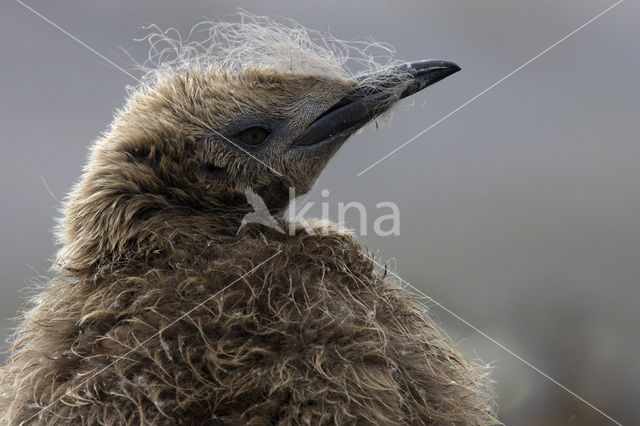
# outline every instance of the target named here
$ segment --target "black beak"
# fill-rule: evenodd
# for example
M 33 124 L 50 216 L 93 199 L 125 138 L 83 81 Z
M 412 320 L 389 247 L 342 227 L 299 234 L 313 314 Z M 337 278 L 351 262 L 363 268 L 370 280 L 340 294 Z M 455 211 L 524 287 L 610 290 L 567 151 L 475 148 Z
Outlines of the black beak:
M 440 60 L 423 60 L 394 66 L 376 73 L 356 77 L 356 81 L 360 83 L 353 92 L 335 104 L 314 121 L 294 142 L 293 146 L 308 146 L 340 137 L 351 133 L 391 107 L 395 102 L 418 92 L 459 71 L 460 67 L 454 63 Z

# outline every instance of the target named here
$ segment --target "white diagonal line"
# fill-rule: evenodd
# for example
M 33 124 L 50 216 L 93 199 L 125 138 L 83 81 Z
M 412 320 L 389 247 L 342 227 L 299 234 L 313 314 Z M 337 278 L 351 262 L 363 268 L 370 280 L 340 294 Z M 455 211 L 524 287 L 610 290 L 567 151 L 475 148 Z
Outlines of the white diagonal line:
M 107 58 L 102 54 L 91 47 L 38 12 L 20 0 L 14 0 L 18 3 L 60 31 L 107 62 L 115 67 L 119 70 L 139 83 L 142 84 L 141 80 L 130 73 Z M 189 115 L 189 116 L 207 129 L 211 131 L 248 155 L 252 158 L 268 168 L 278 176 L 282 176 L 282 174 L 261 160 L 208 125 L 192 114 L 182 108 L 181 111 Z M 169 99 L 165 99 L 171 104 L 175 106 Z
M 445 311 L 463 323 L 495 344 L 508 353 L 570 394 L 599 413 L 618 426 L 623 425 L 573 391 L 560 383 L 552 377 L 535 366 L 521 356 L 517 354 L 495 339 L 488 335 L 480 329 L 451 310 L 427 295 L 422 291 L 410 283 L 404 280 L 398 275 L 381 264 L 363 252 L 364 256 L 396 278 L 402 283 L 410 287 L 416 292 L 426 298 Z
M 260 263 L 244 274 L 203 301 L 149 337 L 108 365 L 104 367 L 94 374 L 87 378 L 67 392 L 73 392 L 85 383 L 98 375 L 112 366 L 118 361 L 126 357 L 135 351 L 149 341 L 159 335 L 164 331 L 171 327 L 206 303 L 211 300 L 242 279 L 247 276 L 282 252 L 280 249 L 279 251 Z M 66 395 L 63 395 L 58 398 L 21 423 L 21 424 L 25 424 L 38 415 L 49 408 L 54 404 L 61 400 Z
M 45 187 L 45 188 L 52 198 L 56 201 L 58 201 L 58 199 L 50 188 L 45 179 L 44 176 L 41 176 L 41 179 Z
M 360 176 L 415 140 L 465 107 L 507 79 L 569 38 L 623 2 L 625 0 L 619 0 L 599 14 L 588 21 L 579 27 L 526 62 L 479 93 L 449 113 L 402 144 L 360 172 L 355 176 Z
M 50 20 L 29 6 L 24 3 L 20 0 L 14 0 L 18 3 L 60 31 L 72 39 L 98 56 L 102 59 L 115 67 L 133 79 L 139 82 L 139 79 L 134 76 L 130 73 L 107 58 L 99 52 L 94 49 Z

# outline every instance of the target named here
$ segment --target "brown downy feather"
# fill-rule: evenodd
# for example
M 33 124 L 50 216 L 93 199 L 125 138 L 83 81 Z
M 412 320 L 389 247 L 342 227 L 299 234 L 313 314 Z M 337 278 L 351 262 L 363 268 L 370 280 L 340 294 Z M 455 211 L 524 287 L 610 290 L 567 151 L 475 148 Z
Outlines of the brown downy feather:
M 93 152 L 83 178 L 68 198 L 60 231 L 62 246 L 55 266 L 56 276 L 39 292 L 18 330 L 8 363 L 0 369 L 0 424 L 39 424 L 168 425 L 228 424 L 279 425 L 298 424 L 454 424 L 475 425 L 494 424 L 486 368 L 465 359 L 431 321 L 421 303 L 386 274 L 375 274 L 372 261 L 350 234 L 332 227 L 328 233 L 311 234 L 301 228 L 292 236 L 251 224 L 235 235 L 243 214 L 250 210 L 242 193 L 243 187 L 266 188 L 296 184 L 307 190 L 313 182 L 299 182 L 299 176 L 317 176 L 304 162 L 299 170 L 273 160 L 272 167 L 292 172 L 283 178 L 220 143 L 200 124 L 222 130 L 240 114 L 266 109 L 303 127 L 298 99 L 313 97 L 319 109 L 326 108 L 354 84 L 346 78 L 285 74 L 276 68 L 265 66 L 232 72 L 197 67 L 158 78 L 154 85 L 137 90 Z M 202 168 L 211 163 L 226 172 L 225 181 L 217 181 Z
M 483 368 L 464 359 L 427 317 L 423 307 L 390 278 L 373 274 L 373 265 L 350 236 L 343 233 L 310 236 L 300 231 L 294 238 L 280 234 L 259 234 L 225 242 L 194 234 L 191 227 L 166 231 L 166 240 L 155 248 L 163 254 L 154 260 L 103 267 L 103 273 L 85 278 L 67 276 L 54 279 L 39 297 L 39 305 L 28 314 L 10 364 L 3 369 L 1 406 L 8 424 L 17 424 L 32 416 L 36 424 L 179 424 L 257 424 L 486 424 L 492 422 L 484 387 L 487 379 Z M 274 258 L 201 306 L 204 301 L 274 254 Z M 191 234 L 188 241 L 173 242 L 184 233 Z M 188 315 L 169 326 L 188 311 Z

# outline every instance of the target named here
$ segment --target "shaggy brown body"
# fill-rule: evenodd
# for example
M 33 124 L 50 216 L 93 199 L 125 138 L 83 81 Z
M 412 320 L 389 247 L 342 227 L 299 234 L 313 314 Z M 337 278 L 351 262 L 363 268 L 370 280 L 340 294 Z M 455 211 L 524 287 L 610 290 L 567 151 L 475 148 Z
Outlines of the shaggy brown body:
M 374 274 L 374 266 L 351 235 L 336 229 L 314 235 L 302 230 L 288 236 L 252 224 L 235 236 L 242 217 L 249 209 L 241 189 L 249 185 L 281 209 L 281 194 L 273 189 L 295 186 L 299 193 L 307 191 L 338 145 L 323 148 L 322 155 L 283 154 L 275 143 L 260 157 L 275 169 L 288 172 L 281 177 L 224 142 L 209 130 L 227 128 L 239 116 L 266 114 L 288 122 L 288 132 L 296 135 L 355 84 L 347 80 L 282 74 L 266 67 L 233 75 L 214 70 L 185 72 L 166 79 L 134 95 L 104 138 L 95 146 L 87 171 L 68 199 L 61 227 L 62 248 L 56 264 L 57 276 L 43 288 L 19 330 L 8 364 L 0 369 L 0 423 L 5 424 L 257 424 L 492 424 L 484 369 L 464 359 L 438 331 L 419 302 L 386 276 Z
M 402 424 L 440 423 L 483 424 L 488 421 L 486 401 L 476 387 L 484 378 L 443 339 L 418 304 L 393 283 L 373 274 L 371 262 L 363 256 L 357 244 L 347 235 L 283 237 L 279 234 L 210 243 L 205 233 L 186 250 L 168 247 L 177 230 L 168 230 L 164 252 L 173 251 L 173 256 L 109 271 L 108 277 L 58 277 L 41 296 L 42 302 L 30 315 L 12 362 L 3 372 L 5 422 L 15 425 L 31 417 L 34 424 L 132 424 L 216 424 L 213 420 L 233 424 Z M 267 258 L 279 252 L 273 259 L 202 306 L 198 305 Z M 194 311 L 146 342 L 149 337 L 195 307 Z M 40 409 L 63 397 L 39 415 Z M 193 228 L 181 229 L 191 235 Z M 142 347 L 129 352 L 143 341 Z

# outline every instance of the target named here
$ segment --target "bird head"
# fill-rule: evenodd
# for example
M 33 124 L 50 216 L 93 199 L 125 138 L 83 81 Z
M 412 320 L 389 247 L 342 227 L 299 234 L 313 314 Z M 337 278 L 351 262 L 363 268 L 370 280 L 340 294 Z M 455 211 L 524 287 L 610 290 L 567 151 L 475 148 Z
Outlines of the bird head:
M 141 237 L 142 222 L 149 220 L 168 222 L 168 218 L 186 221 L 188 216 L 204 216 L 239 221 L 248 208 L 244 190 L 250 188 L 261 197 L 271 212 L 281 212 L 288 206 L 290 187 L 299 195 L 308 192 L 328 162 L 352 134 L 390 108 L 399 100 L 415 93 L 458 71 L 459 67 L 451 62 L 428 60 L 387 65 L 362 74 L 345 73 L 333 54 L 306 39 L 305 30 L 252 23 L 225 29 L 215 28 L 214 35 L 227 34 L 225 54 L 206 52 L 185 66 L 162 68 L 133 92 L 105 135 L 94 147 L 83 177 L 67 200 L 61 235 L 63 246 L 60 256 L 64 258 L 79 245 L 94 245 L 81 250 L 113 250 L 124 242 Z M 228 60 L 229 55 L 241 58 L 233 62 Z
M 166 78 L 149 91 L 137 94 L 112 128 L 111 143 L 105 145 L 102 157 L 120 156 L 120 162 L 133 163 L 136 172 L 128 175 L 127 179 L 136 179 L 141 191 L 153 193 L 156 187 L 183 204 L 198 210 L 228 205 L 249 187 L 261 196 L 270 210 L 280 211 L 288 205 L 289 188 L 294 188 L 297 195 L 308 192 L 328 162 L 351 135 L 360 128 L 386 111 L 396 102 L 439 81 L 461 69 L 453 63 L 439 60 L 425 60 L 397 65 L 374 73 L 348 78 L 283 73 L 269 66 L 256 67 L 233 73 L 220 69 L 192 70 Z

